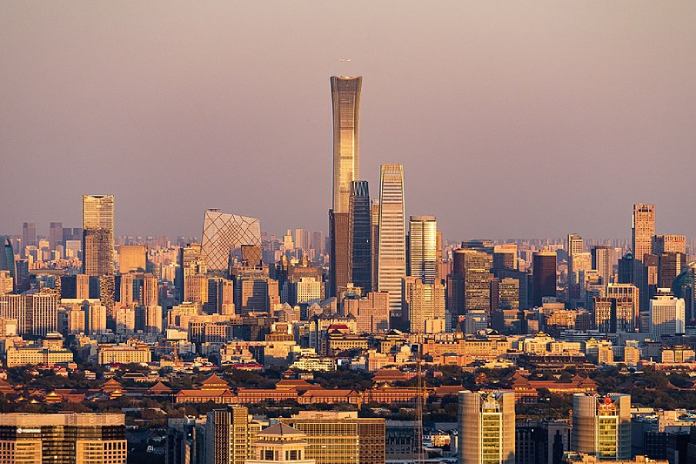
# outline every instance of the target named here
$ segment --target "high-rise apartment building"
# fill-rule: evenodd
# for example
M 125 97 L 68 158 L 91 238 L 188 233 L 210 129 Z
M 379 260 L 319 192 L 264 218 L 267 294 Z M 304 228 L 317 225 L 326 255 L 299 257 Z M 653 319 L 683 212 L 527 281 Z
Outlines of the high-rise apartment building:
M 147 306 L 142 306 L 140 307 L 143 312 L 144 330 L 147 333 L 153 333 L 157 334 L 162 332 L 163 326 L 163 311 L 161 305 L 151 305 Z
M 380 179 L 380 210 L 379 214 L 378 275 L 377 290 L 389 292 L 391 317 L 398 321 L 401 317 L 402 285 L 401 279 L 406 276 L 405 214 L 404 191 L 404 173 L 403 166 L 399 164 L 385 164 L 381 166 Z
M 156 275 L 149 273 L 144 273 L 139 279 L 140 289 L 138 297 L 139 297 L 139 304 L 143 306 L 156 306 L 159 302 L 159 283 Z
M 458 418 L 459 464 L 515 464 L 515 393 L 498 391 L 485 393 L 481 392 L 461 391 L 459 395 Z
M 83 195 L 83 269 L 83 273 L 91 276 L 112 275 L 114 271 L 113 259 L 114 249 L 114 195 Z
M 629 459 L 631 455 L 631 396 L 624 394 L 609 394 L 604 397 L 581 393 L 573 394 L 572 432 L 571 437 L 571 449 L 575 451 L 588 454 L 604 460 L 614 460 Z
M 217 209 L 207 209 L 204 214 L 204 218 L 201 249 L 201 256 L 208 271 L 219 272 L 228 272 L 231 256 L 241 257 L 241 245 L 256 245 L 261 246 L 261 232 L 260 221 L 256 218 L 224 213 Z
M 408 267 L 409 275 L 420 279 L 427 284 L 434 284 L 437 277 L 437 259 L 438 255 L 437 246 L 437 222 L 435 216 L 411 216 L 409 223 L 408 246 Z
M 146 271 L 147 265 L 146 266 L 147 258 L 147 248 L 143 245 L 121 245 L 119 248 L 119 271 L 121 274 L 125 274 L 129 272 L 138 271 L 142 272 Z
M 351 192 L 351 182 L 359 178 L 359 111 L 362 77 L 332 76 L 330 80 L 332 97 L 333 119 L 333 193 L 332 210 L 336 213 L 349 213 L 349 203 Z
M 107 312 L 106 307 L 99 302 L 90 302 L 87 306 L 85 314 L 86 314 L 85 327 L 87 335 L 95 335 L 105 333 L 107 326 Z
M 139 287 L 136 283 L 136 273 L 128 273 L 116 276 L 115 281 L 115 298 L 122 306 L 125 305 L 132 306 L 137 299 L 138 295 Z
M 541 306 L 544 297 L 556 297 L 556 260 L 557 256 L 555 251 L 540 251 L 533 254 L 533 273 L 532 277 L 533 283 L 533 301 L 535 306 Z
M 39 464 L 43 463 L 62 464 L 126 464 L 128 449 L 125 434 L 125 414 L 109 413 L 55 413 L 50 414 L 16 413 L 0 414 L 0 464 Z
M 439 333 L 445 331 L 445 287 L 440 281 L 425 283 L 421 278 L 414 276 L 408 276 L 403 279 L 403 290 L 402 317 L 401 326 L 412 333 Z
M 58 312 L 57 303 L 58 297 L 52 293 L 29 293 L 27 294 L 11 294 L 0 296 L 0 318 L 13 319 L 17 320 L 17 331 L 18 335 L 44 336 L 48 333 L 58 331 Z
M 349 218 L 350 244 L 351 249 L 349 266 L 352 276 L 351 282 L 365 293 L 372 290 L 372 250 L 371 237 L 372 231 L 369 190 L 367 181 L 353 181 L 351 185 L 350 210 Z
M 280 421 L 306 434 L 305 440 L 308 444 L 305 455 L 307 459 L 313 459 L 318 464 L 381 464 L 385 462 L 385 424 L 384 419 L 376 418 L 357 418 L 357 412 L 349 411 L 301 411 L 290 418 L 284 418 Z

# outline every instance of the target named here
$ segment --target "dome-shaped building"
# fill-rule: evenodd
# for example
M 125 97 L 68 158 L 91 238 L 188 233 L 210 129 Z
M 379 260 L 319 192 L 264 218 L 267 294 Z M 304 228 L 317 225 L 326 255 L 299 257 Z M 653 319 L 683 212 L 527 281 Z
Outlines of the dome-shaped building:
M 693 325 L 696 320 L 696 303 L 695 298 L 696 266 L 696 261 L 692 261 L 687 267 L 687 269 L 678 275 L 673 282 L 672 291 L 675 297 L 684 299 L 686 304 L 686 317 L 688 325 Z

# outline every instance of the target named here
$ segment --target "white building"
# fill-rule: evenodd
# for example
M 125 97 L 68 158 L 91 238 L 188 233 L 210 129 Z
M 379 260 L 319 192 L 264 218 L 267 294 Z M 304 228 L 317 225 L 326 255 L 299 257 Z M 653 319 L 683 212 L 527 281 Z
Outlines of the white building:
M 670 293 L 670 289 L 666 289 L 660 288 L 656 296 L 650 300 L 650 334 L 655 340 L 659 340 L 661 336 L 668 335 L 683 334 L 685 331 L 685 300 L 675 297 Z

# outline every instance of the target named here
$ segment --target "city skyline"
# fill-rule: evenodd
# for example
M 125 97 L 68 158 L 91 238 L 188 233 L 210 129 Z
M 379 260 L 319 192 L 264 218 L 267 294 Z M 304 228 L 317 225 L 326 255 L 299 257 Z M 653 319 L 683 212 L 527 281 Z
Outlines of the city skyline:
M 62 0 L 40 3 L 0 0 L 0 197 L 0 432 L 0 464 L 601 464 L 696 464 L 696 219 L 691 198 L 696 146 L 696 3 L 680 0 L 658 4 L 648 0 L 483 2 L 462 0 L 334 3 L 314 0 L 93 2 Z
M 15 199 L 1 209 L 10 234 L 23 222 L 79 224 L 79 209 L 69 206 L 86 191 L 115 193 L 118 203 L 116 234 L 199 235 L 199 213 L 211 207 L 260 218 L 270 232 L 298 226 L 327 232 L 326 214 L 331 202 L 331 103 L 326 94 L 330 75 L 363 75 L 361 106 L 361 177 L 377 186 L 379 164 L 386 159 L 405 165 L 409 215 L 436 215 L 445 237 L 529 238 L 562 235 L 572 229 L 587 237 L 626 238 L 627 210 L 635 201 L 662 205 L 657 220 L 672 227 L 665 231 L 692 234 L 696 224 L 684 192 L 690 178 L 694 89 L 690 46 L 696 33 L 690 26 L 696 9 L 689 2 L 675 2 L 655 12 L 648 2 L 614 3 L 600 7 L 548 4 L 544 10 L 508 4 L 509 17 L 494 6 L 477 3 L 426 8 L 417 4 L 404 4 L 398 13 L 380 4 L 359 22 L 351 15 L 339 16 L 332 5 L 318 10 L 300 7 L 287 12 L 296 20 L 292 27 L 280 22 L 263 6 L 248 7 L 238 18 L 233 6 L 170 9 L 168 22 L 156 6 L 139 6 L 152 14 L 135 15 L 130 8 L 75 2 L 41 11 L 24 4 L 9 4 L 2 21 L 7 51 L 0 62 L 8 72 L 0 78 L 5 105 L 0 110 L 0 148 L 3 152 L 2 193 Z M 246 35 L 257 38 L 263 50 L 283 32 L 284 45 L 271 54 L 254 53 L 254 41 L 235 40 Z M 439 21 L 438 31 L 421 36 L 410 32 L 420 18 Z M 34 188 L 24 191 L 18 183 L 30 171 Z M 266 21 L 263 38 L 248 25 Z M 280 209 L 269 199 L 283 197 L 289 207 Z M 317 14 L 335 26 L 330 29 L 315 18 Z M 486 203 L 468 200 L 486 194 Z M 125 27 L 102 28 L 104 21 Z M 294 64 L 301 52 L 303 66 Z M 659 162 L 659 169 L 643 169 Z M 90 70 L 77 76 L 74 69 Z M 60 178 L 60 189 L 51 187 Z

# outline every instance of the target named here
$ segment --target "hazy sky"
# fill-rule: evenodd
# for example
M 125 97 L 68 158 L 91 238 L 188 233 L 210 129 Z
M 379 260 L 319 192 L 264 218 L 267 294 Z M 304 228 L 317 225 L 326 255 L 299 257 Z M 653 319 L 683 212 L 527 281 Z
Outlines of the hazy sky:
M 377 196 L 378 164 L 393 161 L 405 164 L 407 215 L 435 214 L 448 239 L 560 236 L 572 230 L 589 237 L 623 237 L 629 235 L 631 203 L 638 201 L 657 203 L 658 232 L 696 234 L 696 1 L 681 1 L 349 1 L 33 1 L 0 0 L 0 232 L 19 233 L 22 221 L 35 221 L 45 234 L 50 220 L 80 226 L 81 193 L 115 193 L 117 234 L 199 235 L 205 207 L 261 217 L 263 229 L 274 232 L 297 226 L 325 230 L 331 197 L 331 111 L 329 75 L 358 74 L 364 75 L 361 109 L 361 177 L 370 181 L 371 194 Z

